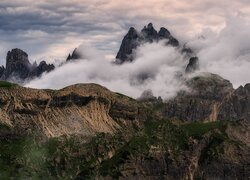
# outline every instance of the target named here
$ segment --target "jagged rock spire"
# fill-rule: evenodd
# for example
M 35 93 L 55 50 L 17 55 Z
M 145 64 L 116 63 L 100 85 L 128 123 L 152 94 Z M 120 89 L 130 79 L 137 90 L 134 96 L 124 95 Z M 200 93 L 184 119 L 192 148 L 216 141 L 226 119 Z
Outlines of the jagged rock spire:
M 170 45 L 175 47 L 179 46 L 179 44 L 178 40 L 174 38 L 171 34 L 166 28 L 162 27 L 159 32 L 156 31 L 152 23 L 150 23 L 142 29 L 139 33 L 135 28 L 131 27 L 128 32 L 125 36 L 123 40 L 119 50 L 116 57 L 116 63 L 121 64 L 125 62 L 129 62 L 133 61 L 134 57 L 133 53 L 135 49 L 139 46 L 144 43 L 150 43 L 164 39 L 168 40 L 167 41 L 166 45 Z
M 75 48 L 72 54 L 73 55 L 69 54 L 66 60 L 67 61 L 75 60 L 83 58 L 82 57 L 82 56 L 78 50 L 79 49 Z
M 31 64 L 28 58 L 28 54 L 22 50 L 17 48 L 8 51 L 6 58 L 6 67 L 1 67 L 0 70 L 0 78 L 4 80 L 8 80 L 17 82 L 22 82 L 26 80 L 34 78 L 39 76 L 43 73 L 45 72 L 49 72 L 55 68 L 53 64 L 48 64 L 44 61 L 42 61 L 39 65 L 38 67 L 36 63 L 32 64 Z
M 154 40 L 158 40 L 158 34 L 156 30 L 154 28 L 152 23 L 150 23 L 146 26 L 144 26 L 144 27 L 141 31 L 143 36 L 145 40 L 146 41 L 153 42 Z

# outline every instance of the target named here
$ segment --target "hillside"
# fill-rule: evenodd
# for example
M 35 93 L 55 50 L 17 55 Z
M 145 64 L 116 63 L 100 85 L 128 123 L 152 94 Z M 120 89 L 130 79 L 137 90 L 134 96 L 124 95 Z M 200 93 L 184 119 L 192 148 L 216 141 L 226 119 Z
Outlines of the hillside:
M 58 91 L 50 90 L 45 90 L 31 89 L 2 82 L 2 87 L 0 89 L 0 115 L 1 117 L 0 122 L 9 126 L 14 129 L 16 133 L 25 134 L 34 134 L 39 137 L 47 138 L 56 137 L 63 135 L 79 134 L 88 136 L 93 135 L 98 132 L 113 133 L 124 126 L 132 124 L 138 121 L 140 117 L 140 108 L 137 102 L 131 98 L 115 93 L 114 93 L 103 87 L 95 84 L 80 84 L 67 87 Z
M 0 170 L 0 178 L 29 179 L 72 179 L 216 179 L 248 179 L 250 175 L 250 139 L 249 132 L 250 128 L 249 113 L 249 85 L 234 90 L 230 82 L 216 75 L 206 73 L 206 76 L 196 76 L 187 81 L 189 91 L 179 93 L 175 98 L 168 101 L 162 101 L 156 98 L 135 100 L 126 96 L 112 92 L 104 87 L 94 84 L 78 84 L 59 90 L 44 90 L 32 89 L 5 82 L 0 83 Z

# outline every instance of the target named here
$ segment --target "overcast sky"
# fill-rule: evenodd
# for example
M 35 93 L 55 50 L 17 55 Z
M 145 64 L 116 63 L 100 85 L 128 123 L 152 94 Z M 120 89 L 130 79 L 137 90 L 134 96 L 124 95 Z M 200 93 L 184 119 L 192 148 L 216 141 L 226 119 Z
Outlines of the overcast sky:
M 199 35 L 205 29 L 211 29 L 214 31 L 219 31 L 224 27 L 226 19 L 236 15 L 243 16 L 246 18 L 250 18 L 250 0 L 154 0 L 62 0 L 58 1 L 54 0 L 0 0 L 0 64 L 5 64 L 5 58 L 7 51 L 13 48 L 20 48 L 26 51 L 29 55 L 31 61 L 45 59 L 49 61 L 56 59 L 65 59 L 69 52 L 83 43 L 90 43 L 98 49 L 103 51 L 111 57 L 117 52 L 123 37 L 131 25 L 139 29 L 149 22 L 153 22 L 157 30 L 161 26 L 167 27 L 179 40 L 184 41 L 191 37 Z

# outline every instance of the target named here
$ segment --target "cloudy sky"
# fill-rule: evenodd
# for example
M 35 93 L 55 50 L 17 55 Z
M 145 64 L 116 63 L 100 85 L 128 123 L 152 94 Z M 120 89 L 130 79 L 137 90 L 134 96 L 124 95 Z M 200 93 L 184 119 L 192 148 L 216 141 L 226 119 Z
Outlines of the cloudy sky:
M 139 29 L 149 22 L 153 22 L 156 28 L 163 26 L 167 27 L 176 36 L 181 40 L 185 41 L 188 37 L 197 36 L 205 29 L 211 29 L 214 31 L 218 31 L 223 28 L 226 19 L 233 15 L 240 15 L 250 17 L 250 4 L 249 0 L 191 0 L 177 0 L 81 0 L 62 0 L 58 1 L 52 0 L 0 0 L 0 64 L 4 64 L 7 50 L 17 47 L 22 49 L 29 53 L 31 61 L 45 59 L 50 61 L 54 59 L 63 59 L 76 47 L 83 43 L 90 43 L 98 49 L 105 51 L 109 58 L 117 52 L 121 41 L 124 35 L 130 26 L 134 26 Z

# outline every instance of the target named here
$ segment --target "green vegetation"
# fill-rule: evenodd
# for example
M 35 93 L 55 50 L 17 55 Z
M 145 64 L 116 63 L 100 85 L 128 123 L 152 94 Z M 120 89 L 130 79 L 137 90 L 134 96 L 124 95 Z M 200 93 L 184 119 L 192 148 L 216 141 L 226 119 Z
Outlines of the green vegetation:
M 199 160 L 199 164 L 202 164 L 206 162 L 206 161 L 210 161 L 219 157 L 219 155 L 224 153 L 222 144 L 226 139 L 226 137 L 221 134 L 217 133 L 216 133 L 211 136 L 211 140 L 207 147 L 206 147 L 202 150 L 201 155 Z
M 4 124 L 0 122 L 0 130 L 10 130 L 11 129 L 9 125 L 5 124 Z
M 204 136 L 208 135 L 210 141 L 202 151 L 199 161 L 199 164 L 207 163 L 219 157 L 223 152 L 223 142 L 229 141 L 225 131 L 229 123 L 223 122 L 216 122 L 204 123 L 200 122 L 184 123 L 174 123 L 169 120 L 152 120 L 152 116 L 156 115 L 148 110 L 148 118 L 144 124 L 144 128 L 133 134 L 130 130 L 119 132 L 113 135 L 101 133 L 90 139 L 76 136 L 68 137 L 52 138 L 45 142 L 39 143 L 34 138 L 26 137 L 14 137 L 13 139 L 3 140 L 0 139 L 0 179 L 6 179 L 10 178 L 15 179 L 42 179 L 46 176 L 46 179 L 74 179 L 78 176 L 85 179 L 91 179 L 102 176 L 108 176 L 117 179 L 122 176 L 121 167 L 133 158 L 139 160 L 143 159 L 150 161 L 155 159 L 150 152 L 155 149 L 159 150 L 163 153 L 167 154 L 171 152 L 174 161 L 178 164 L 184 152 L 190 150 L 189 142 L 190 138 L 200 141 L 204 139 Z M 9 127 L 0 124 L 0 129 Z M 85 142 L 82 141 L 84 138 Z
M 0 88 L 10 88 L 15 86 L 16 84 L 11 83 L 6 81 L 0 81 Z
M 39 174 L 41 176 L 46 174 L 46 169 L 44 165 L 43 159 L 44 155 L 44 149 L 40 149 L 40 147 L 36 146 L 34 141 L 32 139 L 28 138 L 17 138 L 19 139 L 7 140 L 1 140 L 0 143 L 0 179 L 6 179 L 15 178 L 24 179 L 30 177 L 34 178 L 38 178 Z
M 226 122 L 218 121 L 216 122 L 210 122 L 206 123 L 200 122 L 196 122 L 185 124 L 181 126 L 183 130 L 187 133 L 188 136 L 196 138 L 202 138 L 202 136 L 210 131 L 217 129 L 224 133 L 227 126 Z

